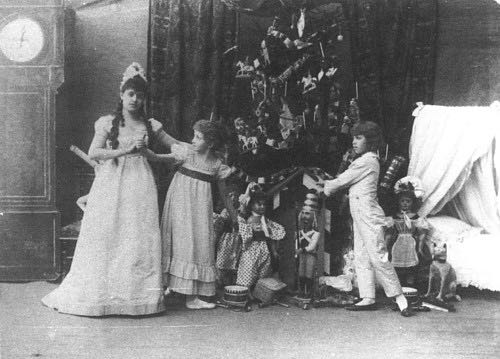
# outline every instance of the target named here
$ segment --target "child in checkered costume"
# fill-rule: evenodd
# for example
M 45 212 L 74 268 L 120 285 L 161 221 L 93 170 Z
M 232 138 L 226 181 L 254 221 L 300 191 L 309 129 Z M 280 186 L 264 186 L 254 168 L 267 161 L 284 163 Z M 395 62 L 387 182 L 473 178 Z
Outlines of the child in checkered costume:
M 226 207 L 219 213 L 214 213 L 214 230 L 216 238 L 216 259 L 217 281 L 219 285 L 229 285 L 234 284 L 239 261 L 241 253 L 241 238 L 238 229 L 234 226 Z M 227 188 L 229 197 L 235 208 L 238 208 L 238 204 L 239 197 L 242 192 L 237 184 L 229 182 Z
M 272 257 L 278 259 L 277 245 L 279 240 L 285 238 L 285 231 L 283 226 L 265 217 L 266 203 L 266 196 L 258 185 L 251 183 L 248 188 L 246 194 L 241 197 L 243 210 L 240 216 L 238 217 L 239 231 L 242 241 L 242 251 L 237 274 L 237 285 L 245 286 L 251 288 L 261 278 L 269 277 L 273 274 L 272 261 Z

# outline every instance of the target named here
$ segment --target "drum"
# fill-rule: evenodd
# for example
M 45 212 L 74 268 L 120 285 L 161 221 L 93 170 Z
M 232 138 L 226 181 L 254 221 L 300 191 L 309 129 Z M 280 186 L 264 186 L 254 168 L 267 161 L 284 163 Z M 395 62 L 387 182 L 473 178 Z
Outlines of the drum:
M 414 288 L 408 287 L 402 287 L 403 293 L 405 296 L 407 300 L 409 305 L 417 305 L 419 301 L 419 299 L 418 290 Z
M 247 302 L 248 294 L 248 288 L 243 286 L 233 285 L 229 285 L 231 286 L 226 286 L 224 289 L 224 301 L 230 304 L 232 304 L 239 305 L 237 304 L 243 305 Z

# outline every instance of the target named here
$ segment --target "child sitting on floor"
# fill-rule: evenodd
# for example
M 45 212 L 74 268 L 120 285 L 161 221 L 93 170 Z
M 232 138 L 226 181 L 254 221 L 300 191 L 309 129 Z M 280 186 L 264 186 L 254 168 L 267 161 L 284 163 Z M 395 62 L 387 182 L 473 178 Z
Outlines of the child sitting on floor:
M 277 242 L 285 237 L 285 232 L 284 227 L 277 223 L 270 220 L 265 217 L 266 205 L 266 195 L 256 183 L 250 183 L 246 192 L 241 199 L 243 211 L 238 218 L 239 231 L 242 241 L 242 251 L 238 268 L 236 285 L 245 286 L 251 289 L 259 279 L 271 276 L 273 272 L 272 267 L 272 256 L 278 259 Z

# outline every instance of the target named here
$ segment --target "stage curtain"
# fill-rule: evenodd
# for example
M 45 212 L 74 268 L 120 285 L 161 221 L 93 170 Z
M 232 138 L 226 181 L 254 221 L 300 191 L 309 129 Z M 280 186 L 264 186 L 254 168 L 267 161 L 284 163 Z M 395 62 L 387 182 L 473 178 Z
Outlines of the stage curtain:
M 411 113 L 417 101 L 432 103 L 434 80 L 435 58 L 437 27 L 437 0 L 341 0 L 351 32 L 351 46 L 354 78 L 358 83 L 358 91 L 362 118 L 372 120 L 382 125 L 387 140 L 394 150 L 405 154 L 411 131 L 412 120 Z
M 230 71 L 224 71 L 224 66 L 231 66 L 230 61 L 224 61 L 223 53 L 235 43 L 236 24 L 234 11 L 229 11 L 221 0 L 151 0 L 148 72 L 150 80 L 149 112 L 158 120 L 162 122 L 169 133 L 182 140 L 190 140 L 192 123 L 201 118 L 218 118 L 226 100 L 222 95 L 230 92 L 223 87 L 230 86 Z
M 311 9 L 326 4 L 337 3 L 340 1 L 326 0 L 222 0 L 226 5 L 229 8 L 233 10 L 258 16 L 267 17 L 272 17 L 278 15 L 290 14 L 291 12 L 305 7 Z

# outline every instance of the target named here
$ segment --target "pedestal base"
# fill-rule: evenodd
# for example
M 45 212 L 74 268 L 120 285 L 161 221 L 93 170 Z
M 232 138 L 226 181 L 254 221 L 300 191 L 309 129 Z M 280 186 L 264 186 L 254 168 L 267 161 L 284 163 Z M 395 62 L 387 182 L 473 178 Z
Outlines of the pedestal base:
M 54 280 L 58 278 L 60 271 L 60 254 L 58 237 L 59 225 L 59 212 L 52 210 L 5 210 L 0 212 L 0 281 L 23 281 L 46 280 Z

